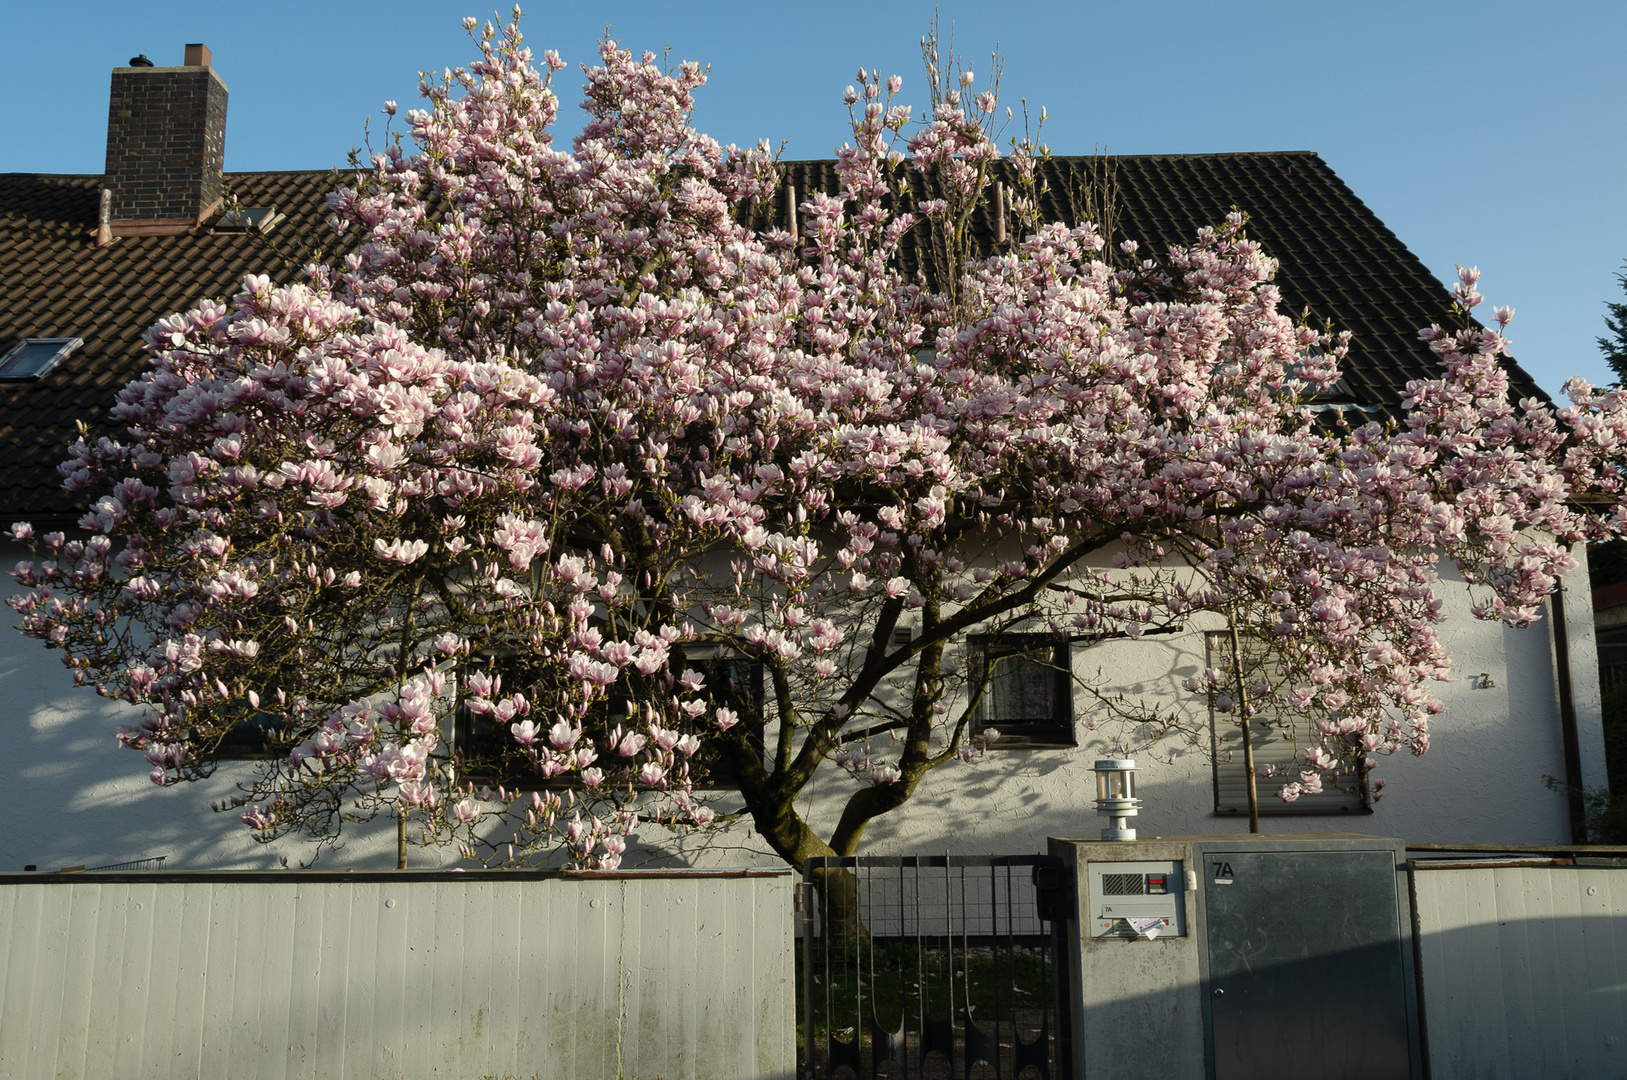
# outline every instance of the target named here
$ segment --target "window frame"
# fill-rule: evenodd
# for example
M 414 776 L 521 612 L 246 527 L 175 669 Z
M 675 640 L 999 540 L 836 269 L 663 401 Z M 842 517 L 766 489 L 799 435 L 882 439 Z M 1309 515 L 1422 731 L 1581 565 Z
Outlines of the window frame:
M 213 231 L 217 233 L 230 234 L 257 233 L 268 234 L 286 217 L 274 207 L 268 206 L 241 206 L 225 209 L 213 225 Z
M 0 382 L 33 382 L 41 379 L 84 343 L 80 337 L 28 337 L 20 340 L 0 357 Z M 19 373 L 9 370 L 11 365 L 30 347 L 57 345 L 57 351 L 36 370 L 26 373 Z
M 968 639 L 973 678 L 973 693 L 981 692 L 972 714 L 970 728 L 974 736 L 992 727 L 1001 734 L 989 745 L 989 749 L 1012 750 L 1072 749 L 1079 745 L 1075 717 L 1070 645 L 1066 638 L 1055 634 L 1030 632 L 972 634 Z M 1045 721 L 1003 721 L 990 715 L 988 666 L 992 662 L 1016 655 L 1030 655 L 1041 645 L 1051 649 L 1052 717 Z
M 232 726 L 206 756 L 212 761 L 252 761 L 279 758 L 286 755 L 282 747 L 273 745 L 273 737 L 285 739 L 287 730 L 279 715 L 265 710 L 249 706 L 246 701 L 240 701 L 245 715 Z

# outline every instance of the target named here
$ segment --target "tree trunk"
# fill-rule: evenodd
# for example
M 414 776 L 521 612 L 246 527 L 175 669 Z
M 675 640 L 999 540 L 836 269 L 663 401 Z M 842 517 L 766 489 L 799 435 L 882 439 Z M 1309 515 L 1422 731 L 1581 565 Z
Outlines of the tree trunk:
M 1240 636 L 1234 610 L 1228 613 L 1229 631 L 1233 676 L 1237 694 L 1236 704 L 1243 744 L 1244 762 L 1247 780 L 1247 803 L 1250 834 L 1260 833 L 1259 822 L 1257 780 L 1249 719 L 1249 706 Z
M 1255 770 L 1250 723 L 1246 716 L 1240 722 L 1244 748 L 1244 761 L 1247 778 L 1247 803 L 1249 826 L 1249 833 L 1254 834 L 1260 833 L 1257 782 Z
M 773 804 L 752 807 L 751 812 L 754 826 L 777 854 L 798 873 L 805 873 L 809 859 L 824 857 L 836 857 L 839 853 L 815 834 L 797 814 L 789 801 L 778 801 Z M 866 937 L 866 932 L 860 916 L 861 902 L 858 877 L 849 867 L 830 867 L 814 871 L 812 877 L 819 896 L 822 931 L 833 938 L 849 939 Z
M 868 935 L 861 918 L 861 901 L 858 876 L 846 867 L 832 867 L 815 871 L 814 879 L 820 900 L 823 933 L 833 940 L 866 939 Z

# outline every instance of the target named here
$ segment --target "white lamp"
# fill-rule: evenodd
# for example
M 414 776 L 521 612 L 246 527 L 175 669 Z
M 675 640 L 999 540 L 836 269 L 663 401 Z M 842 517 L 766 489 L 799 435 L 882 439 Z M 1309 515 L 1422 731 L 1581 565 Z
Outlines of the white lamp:
M 1111 824 L 1101 832 L 1102 839 L 1108 841 L 1128 841 L 1136 839 L 1136 830 L 1128 825 L 1127 819 L 1138 815 L 1139 801 L 1135 795 L 1136 764 L 1133 759 L 1104 759 L 1095 761 L 1093 768 L 1096 775 L 1096 805 L 1098 813 L 1108 817 Z

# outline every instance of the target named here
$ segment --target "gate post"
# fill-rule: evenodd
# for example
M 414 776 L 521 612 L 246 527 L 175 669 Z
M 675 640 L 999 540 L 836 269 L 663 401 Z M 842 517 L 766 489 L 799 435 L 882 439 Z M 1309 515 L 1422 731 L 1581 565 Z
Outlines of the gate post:
M 1076 1032 L 1081 1019 L 1077 1013 L 1080 996 L 1077 982 L 1080 912 L 1077 884 L 1077 868 L 1073 863 L 1065 862 L 1061 865 L 1036 866 L 1033 875 L 1039 917 L 1050 924 L 1052 944 L 1054 1013 L 1057 1019 L 1056 1050 L 1053 1059 L 1055 1080 L 1073 1080 L 1081 1075 L 1076 1060 Z M 1052 856 L 1056 853 L 1053 840 Z
M 815 1080 L 814 1034 L 813 1021 L 813 985 L 812 974 L 814 965 L 813 914 L 816 897 L 810 872 L 806 867 L 796 882 L 795 907 L 800 920 L 801 970 L 799 991 L 802 1001 L 802 1015 L 801 1022 L 803 1050 L 801 1065 L 804 1080 Z
M 1050 837 L 1049 851 L 1063 859 L 1074 886 L 1073 914 L 1067 928 L 1073 1075 L 1076 1079 L 1157 1077 L 1163 1080 L 1202 1080 L 1206 1077 L 1204 1023 L 1198 988 L 1201 980 L 1197 938 L 1188 929 L 1196 923 L 1196 893 L 1185 888 L 1190 844 L 1141 840 L 1127 843 Z M 1136 904 L 1125 904 L 1124 930 L 1097 937 L 1091 907 L 1090 863 L 1100 867 L 1106 859 L 1110 868 L 1124 867 L 1124 897 L 1129 902 L 1128 880 L 1140 868 L 1141 894 Z M 1146 877 L 1162 873 L 1162 882 L 1149 887 Z M 1162 918 L 1175 925 L 1160 926 L 1148 921 Z M 1148 888 L 1162 888 L 1165 892 L 1148 895 Z M 1174 918 L 1157 913 L 1171 908 Z M 1135 931 L 1131 919 L 1145 927 Z

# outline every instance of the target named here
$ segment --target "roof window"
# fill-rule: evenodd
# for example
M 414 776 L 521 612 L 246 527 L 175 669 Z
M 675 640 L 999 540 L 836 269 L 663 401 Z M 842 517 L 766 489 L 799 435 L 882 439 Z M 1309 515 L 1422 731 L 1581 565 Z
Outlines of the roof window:
M 214 226 L 214 232 L 251 232 L 268 233 L 285 217 L 271 207 L 231 207 L 226 210 Z
M 0 381 L 37 380 L 84 342 L 79 337 L 68 338 L 32 338 L 24 339 L 0 357 Z

